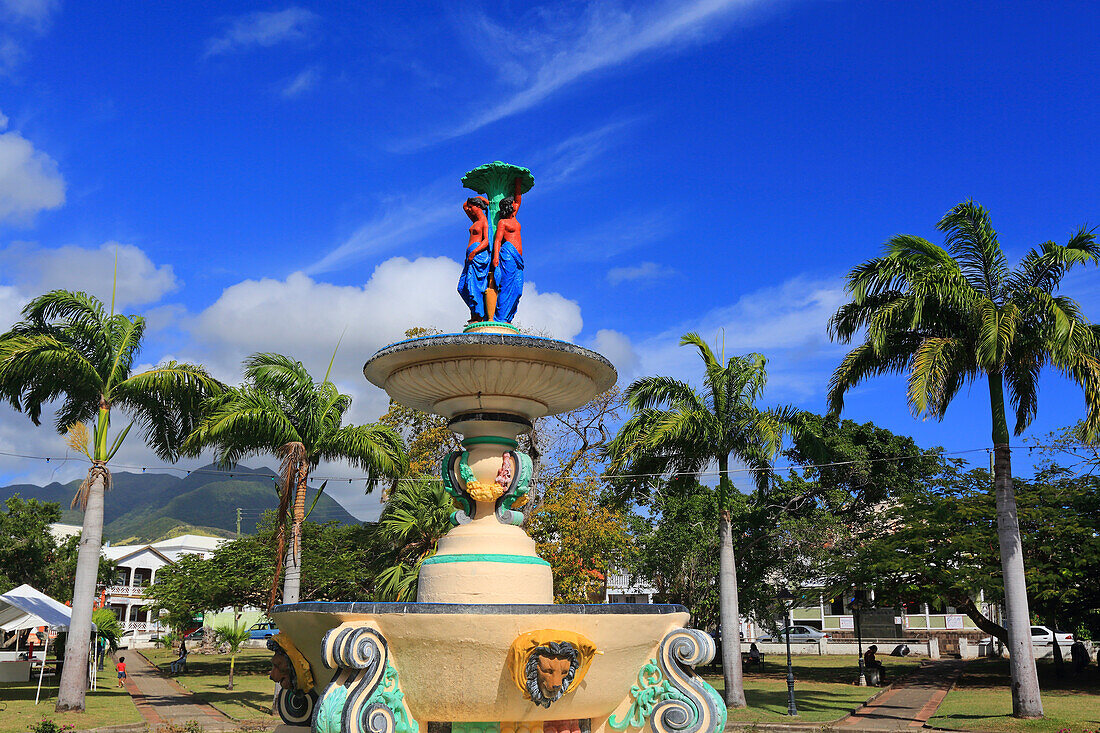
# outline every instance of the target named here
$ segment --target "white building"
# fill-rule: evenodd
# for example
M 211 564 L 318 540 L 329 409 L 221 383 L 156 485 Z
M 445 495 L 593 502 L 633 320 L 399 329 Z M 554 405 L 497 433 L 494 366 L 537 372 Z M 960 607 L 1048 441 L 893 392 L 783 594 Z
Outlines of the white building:
M 115 576 L 112 583 L 105 590 L 104 604 L 116 612 L 124 631 L 133 631 L 135 638 L 147 637 L 165 630 L 145 607 L 148 601 L 144 596 L 146 588 L 155 582 L 158 570 L 174 562 L 184 555 L 192 554 L 202 558 L 210 555 L 226 539 L 222 538 L 188 534 L 150 544 L 138 545 L 105 545 L 103 555 L 117 563 Z

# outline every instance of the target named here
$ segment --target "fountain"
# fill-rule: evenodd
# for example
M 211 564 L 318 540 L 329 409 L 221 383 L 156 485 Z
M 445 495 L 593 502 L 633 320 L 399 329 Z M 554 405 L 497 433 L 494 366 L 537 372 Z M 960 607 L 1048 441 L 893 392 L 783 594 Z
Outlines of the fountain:
M 274 616 L 281 633 L 272 640 L 273 676 L 283 684 L 276 705 L 288 733 L 309 725 L 315 733 L 604 733 L 647 730 L 657 733 L 721 733 L 727 709 L 717 692 L 693 672 L 693 666 L 711 661 L 715 648 L 710 635 L 686 627 L 690 614 L 680 605 L 605 604 L 585 605 L 554 604 L 551 569 L 521 526 L 532 465 L 515 440 L 539 417 L 575 410 L 615 384 L 615 368 L 599 354 L 569 343 L 521 334 L 511 323 L 522 289 L 522 244 L 515 212 L 534 181 L 529 170 L 495 161 L 466 173 L 462 183 L 482 196 L 469 199 L 464 207 L 472 222 L 460 291 L 472 315 L 463 333 L 417 337 L 382 348 L 364 366 L 365 377 L 401 404 L 446 417 L 451 429 L 462 436 L 462 449 L 448 454 L 442 465 L 443 486 L 453 499 L 452 527 L 421 567 L 416 603 L 300 603 L 275 607 Z

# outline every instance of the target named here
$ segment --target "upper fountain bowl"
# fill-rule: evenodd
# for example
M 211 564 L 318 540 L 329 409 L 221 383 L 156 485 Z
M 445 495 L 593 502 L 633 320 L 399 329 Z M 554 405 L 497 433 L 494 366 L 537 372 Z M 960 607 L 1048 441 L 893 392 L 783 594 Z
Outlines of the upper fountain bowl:
M 386 391 L 395 401 L 412 408 L 440 415 L 450 420 L 465 415 L 498 413 L 519 416 L 529 422 L 538 417 L 562 413 L 582 406 L 615 384 L 618 374 L 611 363 L 596 352 L 562 341 L 523 335 L 475 332 L 421 337 L 396 343 L 379 350 L 364 366 L 364 374 L 370 382 Z

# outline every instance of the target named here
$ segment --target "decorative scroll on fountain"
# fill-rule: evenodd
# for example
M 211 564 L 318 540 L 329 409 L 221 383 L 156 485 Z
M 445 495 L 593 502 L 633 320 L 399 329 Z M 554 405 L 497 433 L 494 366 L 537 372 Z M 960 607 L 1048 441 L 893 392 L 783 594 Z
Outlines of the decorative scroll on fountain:
M 528 169 L 497 162 L 470 170 L 462 183 L 479 195 L 462 205 L 472 225 L 458 290 L 471 314 L 463 333 L 426 336 L 392 344 L 377 352 L 364 366 L 365 377 L 403 405 L 445 417 L 451 430 L 462 436 L 462 448 L 447 455 L 441 465 L 443 487 L 454 503 L 450 530 L 421 566 L 416 603 L 301 603 L 276 607 L 274 615 L 282 632 L 273 643 L 283 685 L 277 707 L 287 725 L 311 725 L 315 733 L 603 733 L 644 730 L 656 733 L 721 733 L 726 710 L 716 692 L 692 671 L 713 657 L 714 645 L 708 635 L 684 627 L 690 618 L 682 606 L 618 604 L 582 605 L 554 604 L 552 571 L 522 527 L 532 473 L 531 457 L 518 450 L 518 437 L 530 430 L 535 419 L 579 408 L 615 384 L 615 368 L 599 354 L 566 342 L 524 335 L 511 323 L 522 293 L 524 267 L 521 228 L 515 214 L 535 180 Z M 461 685 L 445 680 L 459 671 Z

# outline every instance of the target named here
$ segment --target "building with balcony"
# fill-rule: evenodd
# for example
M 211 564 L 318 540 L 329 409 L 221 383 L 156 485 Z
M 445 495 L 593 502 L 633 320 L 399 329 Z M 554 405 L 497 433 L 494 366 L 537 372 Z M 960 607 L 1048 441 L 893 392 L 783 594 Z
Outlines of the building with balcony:
M 156 573 L 162 568 L 173 563 L 183 555 L 196 555 L 201 558 L 209 555 L 226 539 L 197 535 L 183 535 L 149 544 L 133 545 L 106 545 L 103 549 L 103 555 L 116 563 L 116 572 L 111 584 L 106 587 L 104 595 L 104 605 L 115 612 L 125 632 L 134 632 L 130 635 L 136 639 L 146 638 L 166 631 L 146 608 L 145 590 L 156 581 Z

